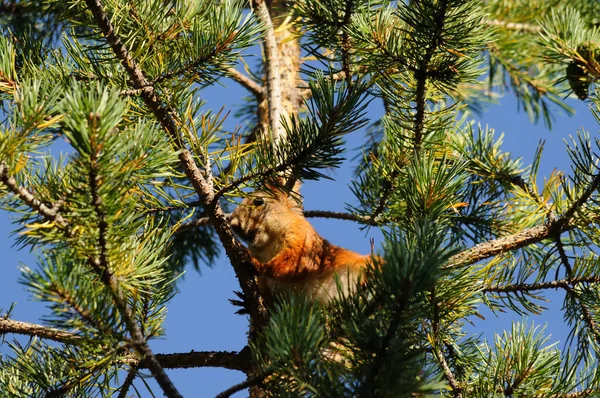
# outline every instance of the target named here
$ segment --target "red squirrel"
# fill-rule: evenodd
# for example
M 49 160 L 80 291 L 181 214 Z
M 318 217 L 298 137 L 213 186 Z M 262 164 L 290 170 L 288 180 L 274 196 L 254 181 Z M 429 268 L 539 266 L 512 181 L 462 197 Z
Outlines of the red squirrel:
M 259 286 L 263 295 L 269 298 L 288 292 L 301 293 L 318 302 L 326 302 L 339 296 L 338 284 L 346 295 L 356 283 L 371 258 L 369 255 L 361 255 L 334 245 L 321 237 L 303 215 L 302 207 L 296 199 L 273 187 L 269 187 L 269 191 L 257 191 L 245 198 L 230 216 L 230 225 L 235 233 L 247 243 L 253 265 L 259 273 Z M 293 192 L 298 195 L 298 184 Z

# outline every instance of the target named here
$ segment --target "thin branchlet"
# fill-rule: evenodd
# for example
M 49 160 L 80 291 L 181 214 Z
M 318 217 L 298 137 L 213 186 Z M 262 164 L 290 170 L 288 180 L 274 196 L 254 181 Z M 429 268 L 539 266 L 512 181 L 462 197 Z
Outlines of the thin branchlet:
M 9 170 L 7 165 L 3 161 L 0 165 L 0 182 L 7 186 L 11 192 L 17 196 L 31 208 L 38 211 L 40 214 L 48 220 L 55 223 L 61 227 L 66 227 L 66 222 L 59 212 L 59 210 L 64 201 L 58 201 L 49 207 L 37 198 L 28 190 L 24 187 L 18 185 L 17 181 L 9 175 Z

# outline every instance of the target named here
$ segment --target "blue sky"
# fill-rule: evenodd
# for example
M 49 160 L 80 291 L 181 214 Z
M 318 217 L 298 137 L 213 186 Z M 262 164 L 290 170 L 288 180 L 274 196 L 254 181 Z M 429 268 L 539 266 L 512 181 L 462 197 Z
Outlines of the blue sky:
M 226 350 L 240 350 L 246 343 L 247 319 L 234 313 L 236 309 L 227 301 L 239 287 L 232 268 L 222 255 L 213 268 L 202 267 L 200 274 L 190 268 L 179 286 L 181 292 L 170 302 L 166 325 L 167 336 L 150 344 L 156 353 Z M 512 96 L 501 99 L 499 105 L 491 105 L 478 120 L 505 134 L 504 150 L 523 157 L 525 163 L 530 163 L 540 139 L 547 140 L 539 174 L 541 180 L 555 169 L 569 171 L 570 162 L 562 140 L 582 128 L 588 130 L 594 137 L 598 131 L 598 125 L 582 101 L 569 100 L 569 104 L 575 107 L 577 113 L 571 117 L 560 115 L 556 119 L 551 132 L 542 123 L 532 124 L 525 113 L 517 111 L 517 103 Z M 3 256 L 0 284 L 0 308 L 5 310 L 16 301 L 12 317 L 17 320 L 39 323 L 40 317 L 48 312 L 43 304 L 32 301 L 18 282 L 20 263 L 35 268 L 35 257 L 26 250 L 19 251 L 13 246 L 14 238 L 10 234 L 14 228 L 7 213 L 0 210 L 0 252 Z M 242 373 L 227 370 L 203 368 L 168 371 L 181 393 L 188 397 L 210 397 L 245 379 Z M 330 174 L 334 181 L 307 182 L 302 189 L 306 210 L 343 210 L 346 203 L 354 203 L 348 184 L 352 177 L 352 168 L 347 164 Z M 376 238 L 376 248 L 381 242 L 381 236 L 377 230 L 360 230 L 359 225 L 348 221 L 313 219 L 311 221 L 320 234 L 333 243 L 363 253 L 370 253 L 370 237 Z M 207 106 L 217 111 L 223 104 L 226 110 L 234 110 L 246 93 L 233 82 L 227 82 L 228 89 L 219 86 L 207 89 L 201 93 L 208 102 Z M 537 323 L 550 323 L 546 331 L 553 334 L 553 340 L 564 341 L 568 331 L 559 313 L 564 294 L 550 292 L 546 297 L 553 301 L 548 305 L 551 309 L 541 316 L 528 318 Z M 482 333 L 488 338 L 510 326 L 510 321 L 521 318 L 510 313 L 498 317 L 483 310 L 486 320 L 473 319 L 473 333 Z M 347 137 L 348 148 L 357 148 L 362 136 L 361 131 Z M 382 112 L 373 105 L 369 115 L 375 119 Z M 230 129 L 237 122 L 232 118 L 227 122 Z M 0 353 L 10 352 L 6 346 L 1 346 Z M 136 382 L 139 391 L 144 391 L 142 383 Z M 162 396 L 160 390 L 155 388 L 156 396 Z M 353 158 L 353 153 L 347 153 L 347 158 Z M 152 395 L 142 392 L 144 397 Z M 244 392 L 235 396 L 246 396 Z

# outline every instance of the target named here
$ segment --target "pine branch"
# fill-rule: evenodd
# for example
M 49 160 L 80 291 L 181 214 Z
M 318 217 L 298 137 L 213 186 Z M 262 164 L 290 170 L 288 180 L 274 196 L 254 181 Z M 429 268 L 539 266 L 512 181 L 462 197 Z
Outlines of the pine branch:
M 462 398 L 462 390 L 454 375 L 447 362 L 444 355 L 440 349 L 435 349 L 435 356 L 437 357 L 444 374 L 444 375 L 448 381 L 453 392 L 453 396 L 456 398 Z
M 383 183 L 383 191 L 379 199 L 379 203 L 369 218 L 369 223 L 376 225 L 379 217 L 383 212 L 391 195 L 395 189 L 395 182 L 399 175 L 399 173 L 397 170 L 393 170 L 390 176 L 390 180 Z
M 112 329 L 101 324 L 97 322 L 89 311 L 81 306 L 70 294 L 59 287 L 53 284 L 52 287 L 57 295 L 67 304 L 86 322 L 91 326 L 99 331 L 104 336 L 109 335 L 113 335 L 116 333 Z
M 232 67 L 231 67 L 226 70 L 231 78 L 240 84 L 254 95 L 259 102 L 265 95 L 266 91 L 264 87 L 260 85 L 249 77 L 245 75 L 241 72 Z
M 525 379 L 528 375 L 528 371 L 531 369 L 523 369 L 521 373 L 516 374 L 513 383 L 505 388 L 501 387 L 503 394 L 507 397 L 512 397 L 514 393 L 514 390 L 518 388 L 519 386 Z
M 47 206 L 33 195 L 30 191 L 23 187 L 18 185 L 17 181 L 12 177 L 8 175 L 8 167 L 4 162 L 0 162 L 0 182 L 4 183 L 9 189 L 12 192 L 17 196 L 31 208 L 38 211 L 45 218 L 61 227 L 65 227 L 66 223 L 61 214 L 59 214 L 58 210 L 62 204 L 62 201 L 60 201 L 50 207 Z
M 8 333 L 32 336 L 43 339 L 50 340 L 66 344 L 74 344 L 82 341 L 83 337 L 71 332 L 67 332 L 62 330 L 31 323 L 11 320 L 0 316 L 0 334 Z
M 135 319 L 132 309 L 128 304 L 127 299 L 117 279 L 110 268 L 107 252 L 107 242 L 106 237 L 108 225 L 101 198 L 99 194 L 99 183 L 100 177 L 97 173 L 97 155 L 98 149 L 92 145 L 90 160 L 89 183 L 92 203 L 98 220 L 98 244 L 99 252 L 98 256 L 89 259 L 90 266 L 109 290 L 116 306 L 124 321 L 131 336 L 131 343 L 147 364 L 149 369 L 167 397 L 172 398 L 181 398 L 181 395 L 154 355 L 139 325 Z
M 541 241 L 546 239 L 555 237 L 556 235 L 576 227 L 573 218 L 576 212 L 581 209 L 585 203 L 598 188 L 600 185 L 600 173 L 596 175 L 582 194 L 567 210 L 560 218 L 551 220 L 545 224 L 532 227 L 512 235 L 481 243 L 450 258 L 448 263 L 444 268 L 469 265 L 490 257 L 512 250 L 524 247 Z
M 252 8 L 261 23 L 266 29 L 264 38 L 265 54 L 265 66 L 267 85 L 267 97 L 269 108 L 269 118 L 273 142 L 276 143 L 285 133 L 280 121 L 282 114 L 282 102 L 281 79 L 279 55 L 275 33 L 268 7 L 265 0 L 252 0 Z
M 370 217 L 368 217 L 341 212 L 328 211 L 320 210 L 305 210 L 303 213 L 305 218 L 322 218 L 344 220 L 349 221 L 353 221 L 364 224 L 371 225 L 376 225 Z
M 205 367 L 216 367 L 246 372 L 249 366 L 248 350 L 243 350 L 239 352 L 231 351 L 212 351 L 200 352 L 192 351 L 188 353 L 155 354 L 156 359 L 159 361 L 163 368 L 170 369 L 181 369 Z M 78 334 L 42 325 L 8 319 L 0 316 L 0 334 L 5 334 L 7 333 L 32 336 L 65 344 L 76 344 L 81 342 L 85 339 Z M 122 363 L 141 369 L 149 369 L 149 365 L 147 361 L 136 356 L 131 355 L 124 358 Z
M 185 145 L 179 133 L 174 111 L 168 107 L 163 105 L 154 87 L 148 84 L 146 77 L 116 33 L 99 0 L 86 0 L 86 4 L 91 11 L 102 33 L 127 72 L 135 89 L 141 89 L 141 97 L 150 110 L 170 136 L 174 145 L 179 151 L 179 158 L 186 175 L 203 203 L 206 207 L 211 220 L 230 260 L 247 301 L 246 304 L 252 320 L 256 325 L 263 325 L 266 321 L 266 311 L 259 293 L 252 270 L 247 263 L 248 254 L 246 250 L 234 237 L 228 225 L 224 212 L 217 202 L 213 201 L 214 195 L 210 185 L 204 178 L 202 171 L 198 168 L 192 155 Z
M 415 141 L 414 143 L 415 151 L 418 152 L 423 138 L 423 131 L 425 119 L 426 91 L 426 85 L 428 74 L 429 65 L 435 52 L 438 48 L 442 40 L 442 36 L 448 4 L 447 1 L 442 0 L 437 3 L 438 8 L 438 12 L 435 18 L 435 32 L 424 56 L 418 68 L 413 74 L 417 82 L 415 97 L 416 107 L 416 112 L 414 118 L 414 122 Z

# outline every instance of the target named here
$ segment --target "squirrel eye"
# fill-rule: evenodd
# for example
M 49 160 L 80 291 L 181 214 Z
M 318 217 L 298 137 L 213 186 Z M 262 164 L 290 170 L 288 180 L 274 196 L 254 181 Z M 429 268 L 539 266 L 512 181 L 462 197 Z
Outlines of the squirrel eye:
M 256 198 L 253 200 L 253 204 L 256 206 L 262 206 L 265 202 L 263 198 Z

